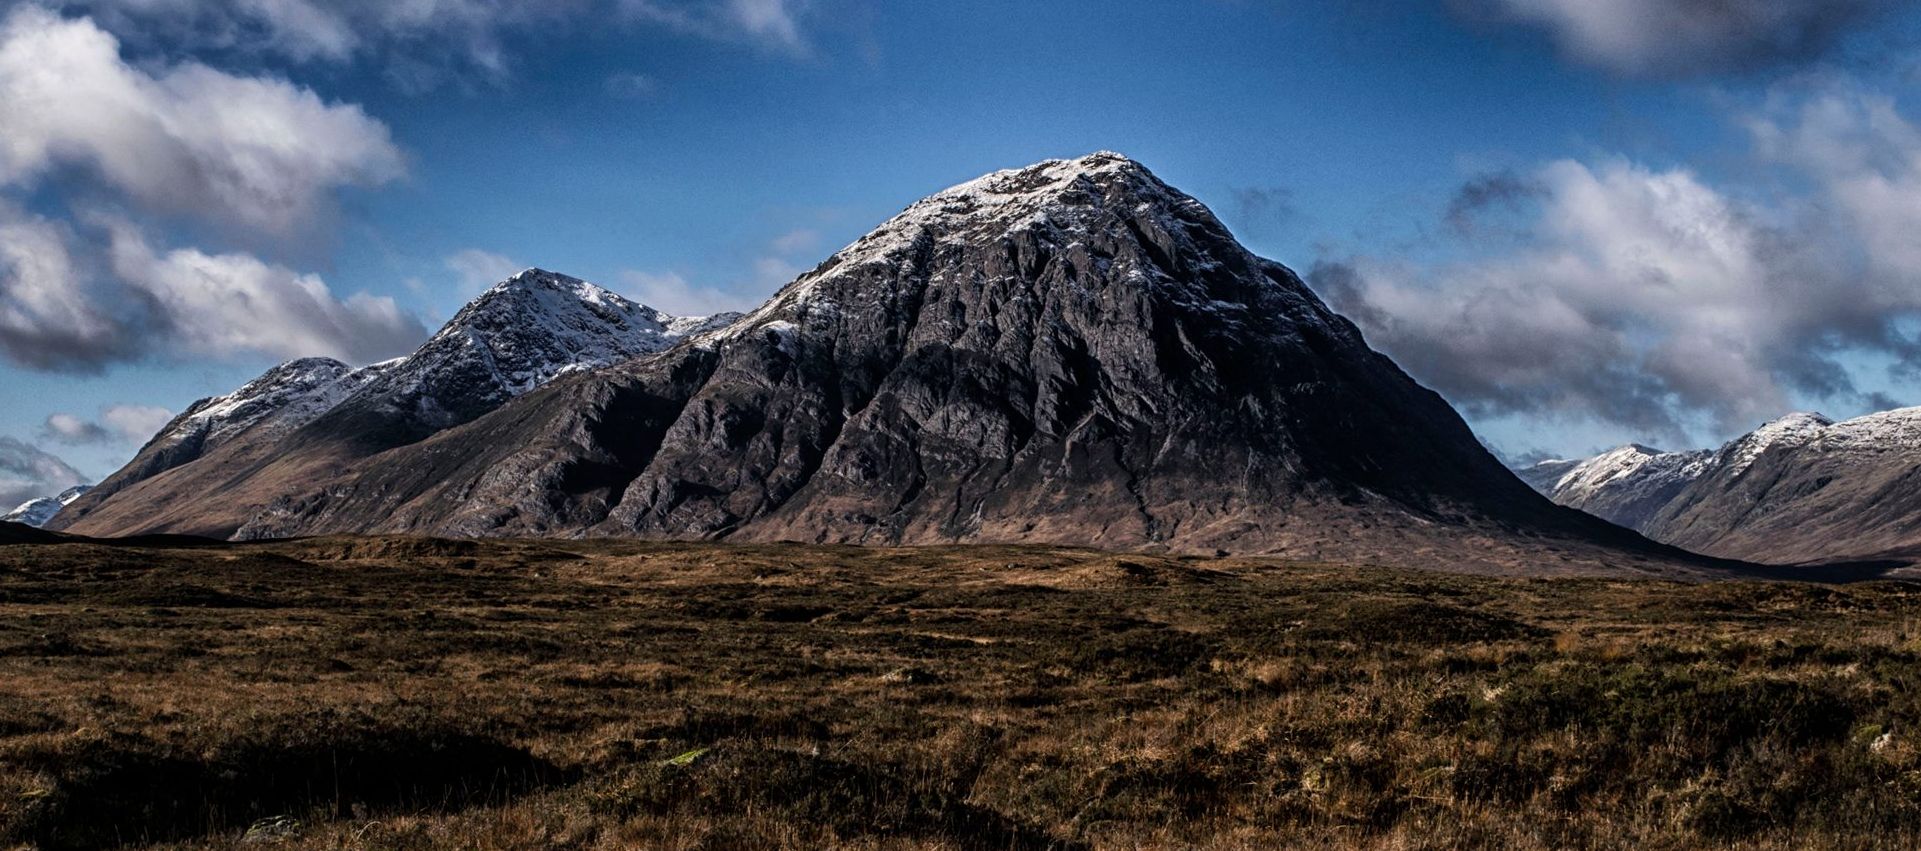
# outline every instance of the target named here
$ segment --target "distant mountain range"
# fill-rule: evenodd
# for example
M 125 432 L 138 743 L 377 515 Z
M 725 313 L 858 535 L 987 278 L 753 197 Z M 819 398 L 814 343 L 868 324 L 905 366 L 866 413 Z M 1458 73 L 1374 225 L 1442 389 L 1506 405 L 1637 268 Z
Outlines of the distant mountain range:
M 1770 563 L 1787 563 L 1895 558 L 1904 560 L 1921 554 L 1921 408 L 1907 408 L 1836 422 L 1815 413 L 1796 413 L 1774 421 L 1715 450 L 1666 452 L 1630 445 L 1587 459 L 1546 461 L 1518 470 L 1522 478 L 1562 505 L 1579 508 L 1667 543 L 1709 555 Z
M 239 538 L 385 532 L 464 536 L 598 536 L 899 544 L 1002 542 L 1241 552 L 1519 572 L 1692 573 L 1712 565 L 1543 498 L 1498 464 L 1448 405 L 1369 347 L 1286 267 L 1250 254 L 1205 207 L 1128 158 L 1105 153 L 992 174 L 924 199 L 796 280 L 746 317 L 671 318 L 569 277 L 533 269 L 498 285 L 466 308 L 412 357 L 359 369 L 324 360 L 293 361 L 230 395 L 200 402 L 167 427 L 129 465 L 56 516 L 53 527 L 91 536 L 170 532 Z
M 726 324 L 739 316 L 673 317 L 577 279 L 533 268 L 500 283 L 473 300 L 411 356 L 356 369 L 327 358 L 300 359 L 279 365 L 231 394 L 197 401 L 154 436 L 128 464 L 62 512 L 53 527 L 108 536 L 160 531 L 227 537 L 285 489 L 326 478 L 347 461 L 406 444 L 473 419 L 564 374 L 590 370 L 661 350 L 690 335 Z
M 36 498 L 23 503 L 4 515 L 0 515 L 0 522 L 17 523 L 37 528 L 47 525 L 60 510 L 86 493 L 92 488 L 88 485 L 76 485 L 54 496 Z

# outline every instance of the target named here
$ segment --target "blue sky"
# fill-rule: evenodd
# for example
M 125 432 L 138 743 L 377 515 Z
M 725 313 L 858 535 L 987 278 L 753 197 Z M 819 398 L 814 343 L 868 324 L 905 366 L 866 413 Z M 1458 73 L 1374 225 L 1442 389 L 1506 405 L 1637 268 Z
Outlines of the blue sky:
M 108 475 L 165 416 L 299 353 L 367 360 L 403 352 L 488 283 L 519 265 L 562 270 L 678 313 L 749 306 L 917 198 L 988 171 L 1108 148 L 1131 155 L 1212 207 L 1253 250 L 1294 266 L 1404 367 L 1454 400 L 1491 445 L 1510 456 L 1583 453 L 1632 440 L 1675 447 L 1716 442 L 1796 407 L 1843 415 L 1916 402 L 1914 315 L 1921 310 L 1921 256 L 1898 235 L 1921 220 L 1921 154 L 1912 9 L 1878 0 L 1514 0 L 882 3 L 859 0 L 563 0 L 538 6 L 479 0 L 408 6 L 348 0 L 104 0 L 2 4 L 0 104 L 0 180 L 0 484 L 48 488 L 66 476 L 44 454 L 86 480 Z

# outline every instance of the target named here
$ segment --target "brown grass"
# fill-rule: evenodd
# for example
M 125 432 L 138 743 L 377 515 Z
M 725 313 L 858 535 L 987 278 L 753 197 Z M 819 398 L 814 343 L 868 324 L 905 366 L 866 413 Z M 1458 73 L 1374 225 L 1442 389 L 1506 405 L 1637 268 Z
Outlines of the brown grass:
M 777 546 L 323 539 L 288 543 L 176 549 L 74 545 L 0 547 L 0 845 L 82 848 L 129 844 L 311 848 L 1345 848 L 1876 848 L 1921 846 L 1921 592 L 1905 585 L 1674 584 L 1571 579 L 1501 580 L 1422 572 L 1030 548 L 869 549 Z

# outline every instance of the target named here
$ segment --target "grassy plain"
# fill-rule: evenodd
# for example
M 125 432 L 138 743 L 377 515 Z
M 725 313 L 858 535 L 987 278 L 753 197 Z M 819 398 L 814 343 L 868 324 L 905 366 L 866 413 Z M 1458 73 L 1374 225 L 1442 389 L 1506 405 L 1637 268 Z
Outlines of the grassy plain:
M 490 543 L 344 538 L 233 546 L 0 545 L 0 846 L 71 848 L 150 844 L 223 848 L 1481 848 L 1921 848 L 1921 587 L 1889 583 L 1823 585 L 1485 578 L 1415 570 L 1003 547 L 907 549 L 528 541 Z

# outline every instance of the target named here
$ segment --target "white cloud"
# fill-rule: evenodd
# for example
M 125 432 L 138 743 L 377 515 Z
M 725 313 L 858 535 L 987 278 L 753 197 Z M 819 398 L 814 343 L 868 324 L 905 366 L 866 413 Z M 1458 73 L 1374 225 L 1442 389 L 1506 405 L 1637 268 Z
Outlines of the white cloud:
M 339 300 L 319 276 L 301 273 L 242 254 L 209 254 L 192 248 L 157 252 L 131 224 L 111 223 L 109 254 L 117 278 L 151 297 L 166 319 L 167 344 L 180 352 L 218 356 L 261 353 L 283 357 L 330 356 L 353 364 L 375 361 L 410 351 L 427 333 L 416 318 L 401 311 L 391 298 L 358 293 Z
M 115 404 L 102 409 L 99 422 L 109 431 L 127 442 L 137 444 L 149 440 L 174 418 L 174 412 L 164 407 L 126 404 Z
M 150 439 L 172 420 L 174 413 L 164 407 L 126 404 L 114 404 L 102 408 L 97 422 L 69 413 L 56 413 L 47 417 L 41 429 L 45 437 L 56 442 L 71 445 L 99 444 L 117 442 L 137 445 Z
M 1552 163 L 1531 174 L 1523 248 L 1435 268 L 1369 256 L 1320 267 L 1312 277 L 1325 294 L 1403 365 L 1472 411 L 1487 414 L 1540 414 L 1617 424 L 1651 440 L 1681 439 L 1698 422 L 1721 434 L 1746 428 L 1811 398 L 1850 402 L 1867 399 L 1849 365 L 1864 353 L 1910 367 L 1921 364 L 1921 346 L 1900 325 L 1921 316 L 1921 252 L 1912 236 L 1921 223 L 1921 133 L 1886 100 L 1843 87 L 1780 97 L 1743 121 L 1754 133 L 1759 154 L 1814 190 L 1806 196 L 1753 200 L 1730 195 L 1688 169 L 1654 169 L 1624 160 Z
M 64 413 L 56 413 L 47 417 L 43 425 L 42 430 L 48 438 L 61 443 L 76 445 L 105 442 L 111 434 L 99 424 L 72 414 Z
M 1829 49 L 1846 34 L 1895 4 L 1890 0 L 1470 0 L 1465 7 L 1545 30 L 1563 51 L 1576 60 L 1626 75 L 1670 75 L 1744 69 L 1814 57 Z
M 803 228 L 790 231 L 775 238 L 770 244 L 770 250 L 777 255 L 792 255 L 813 250 L 821 241 L 821 233 L 812 229 Z
M 137 293 L 127 293 L 124 299 L 107 298 L 83 285 L 89 274 L 70 249 L 72 235 L 64 225 L 20 210 L 0 199 L 0 352 L 16 362 L 36 369 L 63 370 L 95 368 L 99 363 L 129 358 L 141 350 L 139 320 L 147 306 Z
M 470 297 L 528 268 L 511 259 L 496 253 L 470 248 L 458 252 L 446 258 L 444 262 L 447 268 L 456 274 L 459 288 L 464 297 Z
M 180 249 L 157 253 L 131 218 L 97 212 L 94 196 L 122 201 L 150 216 L 197 221 L 250 238 L 296 239 L 330 216 L 339 188 L 382 185 L 402 175 L 405 164 L 386 127 L 353 105 L 327 103 L 312 91 L 275 78 L 234 76 L 196 63 L 133 65 L 121 58 L 119 41 L 89 19 L 69 19 L 34 4 L 16 5 L 0 22 L 0 189 L 23 195 L 57 178 L 70 215 L 83 216 L 85 227 L 22 209 L 0 197 L 0 353 L 30 368 L 83 371 L 140 358 L 252 353 L 370 358 L 424 334 L 416 320 L 399 312 L 391 300 L 359 295 L 337 300 L 321 280 L 242 254 Z M 183 0 L 139 0 L 154 13 L 181 7 Z M 263 9 L 281 7 L 275 0 L 248 0 Z
M 805 37 L 802 22 L 808 4 L 802 0 L 619 0 L 619 6 L 629 17 L 709 38 L 746 41 L 790 53 L 805 54 L 811 49 Z
M 237 77 L 192 62 L 150 72 L 124 62 L 116 39 L 87 19 L 64 19 L 35 5 L 17 7 L 0 25 L 0 115 L 5 115 L 5 132 L 0 134 L 0 186 L 26 187 L 60 169 L 77 168 L 150 211 L 194 217 L 258 232 L 288 236 L 329 208 L 333 190 L 346 186 L 377 186 L 402 176 L 405 164 L 386 127 L 353 105 L 326 103 L 312 91 L 275 78 Z
M 8 437 L 0 437 L 0 514 L 25 501 L 45 496 L 51 496 L 75 485 L 85 483 L 86 479 L 67 462 L 30 444 Z
M 750 306 L 745 299 L 724 290 L 693 285 L 678 273 L 670 272 L 656 273 L 627 269 L 620 274 L 620 280 L 628 296 L 641 303 L 675 316 L 703 316 L 721 312 L 744 309 Z
M 557 33 L 581 26 L 604 27 L 610 22 L 662 26 L 699 37 L 762 44 L 784 53 L 806 53 L 802 3 L 791 0 L 344 0 L 48 0 L 72 12 L 94 18 L 106 29 L 141 46 L 192 54 L 214 52 L 279 58 L 299 63 L 347 63 L 367 60 L 385 66 L 388 78 L 408 91 L 421 92 L 449 83 L 463 84 L 476 78 L 497 83 L 512 74 L 511 45 L 514 38 L 528 32 Z

